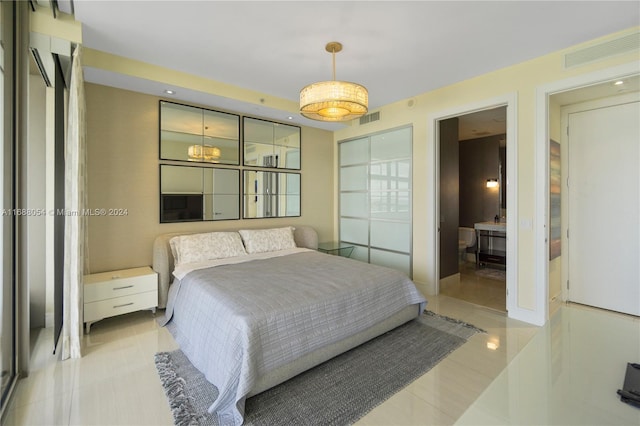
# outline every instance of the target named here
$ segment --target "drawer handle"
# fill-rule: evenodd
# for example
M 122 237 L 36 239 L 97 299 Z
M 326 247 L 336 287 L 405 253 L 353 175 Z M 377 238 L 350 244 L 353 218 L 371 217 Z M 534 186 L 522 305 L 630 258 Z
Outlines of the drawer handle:
M 124 289 L 131 288 L 134 286 L 132 285 L 127 285 L 129 286 L 125 286 L 113 288 L 113 290 L 119 290 Z
M 131 302 L 129 303 L 124 304 L 120 305 L 117 305 L 113 306 L 114 309 L 117 308 L 133 305 L 135 303 Z

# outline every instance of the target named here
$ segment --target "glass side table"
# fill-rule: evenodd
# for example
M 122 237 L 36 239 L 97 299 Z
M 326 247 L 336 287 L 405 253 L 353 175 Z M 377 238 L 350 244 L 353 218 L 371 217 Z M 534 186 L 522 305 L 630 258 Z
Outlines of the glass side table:
M 318 251 L 323 252 L 328 254 L 337 255 L 345 257 L 350 257 L 354 249 L 353 245 L 335 242 L 326 242 L 318 244 Z

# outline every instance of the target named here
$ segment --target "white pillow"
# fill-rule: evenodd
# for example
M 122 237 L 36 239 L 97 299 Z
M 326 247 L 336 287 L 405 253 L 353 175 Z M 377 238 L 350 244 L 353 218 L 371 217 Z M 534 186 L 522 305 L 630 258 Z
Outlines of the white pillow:
M 296 248 L 293 232 L 295 228 L 290 227 L 254 230 L 242 230 L 238 231 L 242 238 L 246 250 L 248 254 L 276 251 L 288 249 L 292 248 Z
M 172 252 L 174 256 L 176 266 L 181 264 L 246 255 L 242 240 L 237 232 L 213 232 L 209 233 L 205 233 L 177 236 L 170 239 L 170 244 Z

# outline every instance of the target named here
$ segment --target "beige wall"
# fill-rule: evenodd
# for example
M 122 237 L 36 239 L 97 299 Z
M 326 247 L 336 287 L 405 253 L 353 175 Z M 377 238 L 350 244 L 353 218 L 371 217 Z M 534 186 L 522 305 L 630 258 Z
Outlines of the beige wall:
M 306 127 L 302 127 L 302 217 L 291 218 L 169 224 L 159 224 L 159 162 L 158 158 L 159 116 L 158 97 L 92 84 L 86 84 L 88 172 L 88 204 L 91 209 L 106 208 L 127 209 L 127 216 L 93 216 L 89 218 L 89 256 L 91 273 L 152 264 L 152 242 L 159 233 L 217 230 L 244 227 L 250 228 L 289 225 L 311 225 L 317 230 L 321 241 L 331 240 L 333 233 L 333 140 L 331 132 Z
M 414 138 L 413 153 L 413 269 L 414 280 L 428 293 L 437 287 L 432 278 L 435 265 L 434 247 L 436 242 L 434 207 L 436 192 L 433 172 L 434 168 L 434 134 L 428 132 L 428 121 L 430 116 L 436 116 L 441 112 L 479 103 L 500 97 L 515 94 L 517 98 L 517 202 L 518 217 L 514 218 L 518 227 L 517 298 L 515 302 L 518 308 L 533 311 L 537 310 L 535 274 L 536 269 L 535 234 L 536 225 L 535 184 L 536 90 L 539 86 L 639 60 L 638 52 L 616 56 L 569 69 L 563 68 L 563 55 L 568 52 L 625 35 L 638 30 L 634 28 L 619 33 L 490 73 L 379 108 L 381 120 L 360 126 L 356 124 L 334 133 L 334 141 L 339 141 L 403 125 L 412 125 Z

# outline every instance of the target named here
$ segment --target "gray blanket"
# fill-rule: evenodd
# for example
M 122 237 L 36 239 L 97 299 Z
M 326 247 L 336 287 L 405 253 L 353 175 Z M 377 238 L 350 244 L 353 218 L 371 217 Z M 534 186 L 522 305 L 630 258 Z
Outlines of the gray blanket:
M 368 328 L 412 304 L 421 304 L 420 311 L 426 302 L 410 280 L 403 274 L 394 270 L 340 257 L 314 252 L 306 252 L 286 256 L 198 270 L 188 273 L 171 293 L 166 317 L 174 323 L 171 328 L 180 347 L 190 360 L 221 393 L 209 410 L 217 413 L 221 425 L 242 425 L 245 399 L 260 376 L 314 350 L 329 345 Z

